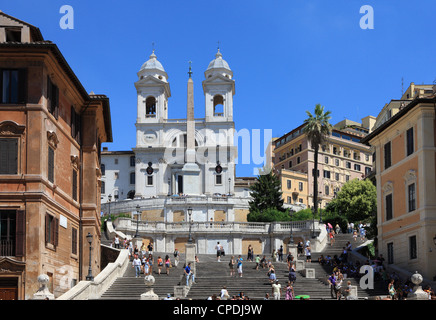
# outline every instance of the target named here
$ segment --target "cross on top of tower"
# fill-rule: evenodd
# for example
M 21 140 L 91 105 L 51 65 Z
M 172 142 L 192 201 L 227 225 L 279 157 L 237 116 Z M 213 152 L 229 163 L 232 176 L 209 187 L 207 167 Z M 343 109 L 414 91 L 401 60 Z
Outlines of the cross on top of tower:
M 189 61 L 189 68 L 188 75 L 189 73 L 189 77 L 190 79 L 192 74 L 191 65 L 192 61 Z

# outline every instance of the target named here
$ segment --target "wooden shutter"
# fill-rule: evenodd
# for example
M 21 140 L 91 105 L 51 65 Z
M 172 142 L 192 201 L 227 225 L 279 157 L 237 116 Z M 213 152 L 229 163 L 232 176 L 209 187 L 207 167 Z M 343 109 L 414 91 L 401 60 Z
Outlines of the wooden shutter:
M 25 254 L 25 211 L 23 210 L 18 210 L 16 213 L 16 241 L 15 256 L 20 257 L 24 256 Z
M 72 254 L 77 254 L 77 230 L 76 228 L 72 228 Z
M 53 183 L 54 183 L 54 150 L 50 147 L 48 147 L 48 180 Z
M 17 174 L 18 166 L 18 139 L 10 138 L 0 139 L 0 173 L 5 174 Z
M 71 124 L 70 122 L 71 130 L 71 135 L 73 139 L 75 139 L 76 133 L 76 114 L 75 110 L 73 106 L 71 106 Z
M 53 243 L 55 247 L 57 247 L 59 242 L 59 219 L 57 218 L 53 218 L 54 226 L 53 224 L 54 237 L 54 241 Z
M 52 108 L 52 83 L 49 76 L 47 76 L 47 108 L 50 113 L 53 113 Z
M 47 244 L 49 242 L 50 236 L 50 217 L 46 212 L 45 219 L 45 243 Z
M 18 103 L 23 103 L 24 105 L 27 101 L 27 70 L 25 69 L 19 69 L 18 74 Z
M 74 168 L 72 171 L 72 198 L 77 201 L 77 172 Z
M 53 96 L 54 104 L 54 115 L 57 120 L 59 116 L 59 88 L 57 86 L 53 85 L 53 90 L 54 98 Z

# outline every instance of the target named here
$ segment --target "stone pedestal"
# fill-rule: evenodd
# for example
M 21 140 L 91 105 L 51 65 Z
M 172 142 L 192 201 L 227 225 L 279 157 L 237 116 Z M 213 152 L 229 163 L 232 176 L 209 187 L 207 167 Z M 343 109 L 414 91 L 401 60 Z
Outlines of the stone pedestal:
M 303 277 L 304 276 L 307 278 L 315 278 L 315 269 L 311 268 L 305 268 L 302 273 L 303 273 Z
M 155 294 L 152 287 L 153 286 L 155 282 L 155 278 L 151 275 L 147 275 L 144 279 L 145 285 L 147 286 L 148 290 L 148 291 L 142 294 L 141 293 L 140 300 L 159 300 L 159 299 L 158 295 Z
M 185 262 L 187 266 L 189 262 L 190 264 L 191 262 L 191 270 L 195 275 L 196 273 L 196 265 L 195 261 L 196 249 L 196 244 L 191 243 L 193 244 L 186 243 L 185 246 Z
M 303 260 L 294 260 L 295 267 L 296 269 L 294 270 L 299 271 L 306 269 L 305 268 L 305 261 Z
M 189 287 L 182 285 L 178 285 L 180 286 L 174 286 L 174 297 L 177 298 L 186 298 L 187 295 L 189 291 Z
M 298 260 L 298 252 L 297 245 L 295 244 L 288 244 L 288 253 L 289 251 L 294 258 L 294 261 Z
M 46 274 L 42 274 L 38 276 L 38 282 L 40 283 L 40 287 L 36 293 L 33 296 L 32 300 L 53 300 L 55 299 L 53 294 L 51 293 L 47 287 L 47 285 L 49 282 L 49 278 Z
M 186 163 L 182 169 L 183 175 L 183 193 L 190 195 L 200 195 L 201 193 L 200 186 L 201 188 L 200 173 L 201 171 L 196 163 Z M 187 152 L 190 151 L 189 149 Z
M 142 238 L 137 237 L 139 238 L 133 238 L 132 241 L 133 248 L 135 248 L 136 245 L 138 249 L 140 252 L 140 250 L 142 246 Z
M 429 300 L 429 294 L 424 291 L 423 290 L 420 284 L 422 283 L 423 279 L 423 278 L 417 271 L 411 278 L 412 283 L 414 283 L 413 292 L 409 293 L 407 297 L 408 300 Z

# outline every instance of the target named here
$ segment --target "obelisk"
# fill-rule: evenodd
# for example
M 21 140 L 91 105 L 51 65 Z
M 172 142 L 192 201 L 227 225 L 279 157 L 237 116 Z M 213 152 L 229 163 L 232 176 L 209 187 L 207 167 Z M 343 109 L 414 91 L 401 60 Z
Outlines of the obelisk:
M 198 195 L 201 193 L 200 178 L 200 170 L 198 166 L 195 161 L 196 160 L 195 139 L 195 131 L 194 108 L 194 99 L 193 84 L 191 67 L 191 63 L 190 61 L 189 72 L 188 71 L 189 76 L 187 90 L 187 145 L 185 157 L 185 163 L 183 169 L 183 193 L 190 195 Z

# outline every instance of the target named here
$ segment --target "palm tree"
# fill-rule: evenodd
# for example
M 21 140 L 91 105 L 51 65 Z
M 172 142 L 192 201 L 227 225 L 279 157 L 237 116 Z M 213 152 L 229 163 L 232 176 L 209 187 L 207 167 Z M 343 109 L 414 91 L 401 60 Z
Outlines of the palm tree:
M 324 107 L 319 104 L 315 105 L 315 111 L 313 116 L 309 111 L 306 111 L 308 118 L 304 122 L 305 126 L 303 129 L 303 131 L 306 135 L 311 145 L 314 150 L 314 169 L 313 174 L 314 178 L 313 193 L 314 210 L 313 215 L 314 218 L 318 210 L 318 156 L 319 148 L 328 138 L 332 130 L 332 126 L 329 122 L 331 112 L 329 111 L 324 112 Z M 313 237 L 315 236 L 314 227 L 313 223 Z

